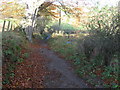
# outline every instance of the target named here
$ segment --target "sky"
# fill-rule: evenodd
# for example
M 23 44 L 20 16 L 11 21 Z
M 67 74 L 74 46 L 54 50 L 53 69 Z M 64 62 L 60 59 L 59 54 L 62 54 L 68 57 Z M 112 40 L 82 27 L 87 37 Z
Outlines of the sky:
M 94 1 L 97 2 L 97 1 L 100 2 L 100 3 L 101 6 L 108 5 L 112 6 L 110 5 L 114 6 L 118 4 L 118 1 L 120 1 L 120 0 L 92 0 L 94 3 Z M 89 1 L 90 1 L 91 0 L 89 0 Z
M 120 1 L 120 0 L 59 0 L 59 1 L 63 1 L 67 3 L 69 3 L 71 1 L 75 3 L 75 2 L 79 2 L 79 4 L 83 4 L 85 1 L 85 4 L 95 5 L 96 2 L 99 2 L 101 4 L 99 6 L 101 7 L 105 5 L 107 5 L 112 6 L 110 5 L 114 6 L 118 4 L 118 1 Z M 26 2 L 35 1 L 33 0 L 17 0 L 19 1 L 23 1 L 21 2 L 25 1 L 23 2 L 28 1 Z M 0 0 L 0 2 L 5 1 L 16 1 L 14 0 Z M 45 0 L 47 1 L 49 0 Z
M 105 5 L 114 6 L 118 5 L 118 1 L 120 1 L 120 0 L 64 0 L 62 1 L 69 2 L 67 1 L 77 2 L 81 3 L 81 4 L 85 2 L 86 4 L 95 5 L 97 1 L 98 3 L 99 1 L 100 7 L 101 7 Z

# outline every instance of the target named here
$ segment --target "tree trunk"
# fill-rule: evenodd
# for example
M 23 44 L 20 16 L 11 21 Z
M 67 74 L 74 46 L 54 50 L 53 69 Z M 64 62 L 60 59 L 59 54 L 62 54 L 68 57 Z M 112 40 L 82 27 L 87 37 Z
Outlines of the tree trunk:
M 38 8 L 45 0 L 29 0 L 31 1 L 26 0 L 26 2 L 25 2 L 27 6 L 26 16 L 28 20 L 27 20 L 26 24 L 27 22 L 27 26 L 25 30 L 26 34 L 27 37 L 30 42 L 32 42 L 33 31 L 34 29 L 36 16 Z
M 59 21 L 59 28 L 61 24 L 61 9 L 59 12 L 59 18 L 60 16 Z
M 118 11 L 120 14 L 120 0 L 118 3 Z
M 33 32 L 35 24 L 36 15 L 37 11 L 37 8 L 36 8 L 32 17 L 31 16 L 32 19 L 31 20 L 29 19 L 31 21 L 31 25 L 28 26 L 25 31 L 28 39 L 31 43 L 33 42 L 32 38 L 33 36 Z
M 35 21 L 38 9 L 39 8 L 36 8 L 33 15 L 32 20 L 32 27 L 36 26 L 35 25 Z
M 2 31 L 3 33 L 5 31 L 5 27 L 6 21 L 4 20 Z

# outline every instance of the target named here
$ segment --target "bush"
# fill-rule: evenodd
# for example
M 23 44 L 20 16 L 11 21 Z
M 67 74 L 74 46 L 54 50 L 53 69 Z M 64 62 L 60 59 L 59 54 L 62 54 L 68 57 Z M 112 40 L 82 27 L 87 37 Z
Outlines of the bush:
M 85 37 L 81 40 L 82 42 L 82 44 L 78 42 L 78 48 L 83 48 L 82 52 L 86 55 L 88 61 L 89 60 L 92 58 L 95 58 L 99 56 L 101 56 L 102 57 L 101 62 L 104 61 L 104 65 L 108 66 L 109 65 L 110 65 L 111 60 L 115 54 L 120 53 L 120 40 L 119 42 L 120 38 L 120 34 L 119 23 L 119 18 L 118 20 L 119 15 L 117 13 L 114 8 L 102 8 L 101 10 L 97 10 L 97 15 L 92 16 L 90 19 L 90 24 L 86 26 L 89 30 L 89 35 Z M 112 10 L 108 12 L 107 10 Z M 79 51 L 80 53 L 80 50 Z
M 37 26 L 36 24 L 37 31 L 41 34 L 45 33 L 44 32 L 45 27 L 46 28 L 49 23 L 51 19 L 50 17 L 46 17 L 40 16 L 42 17 L 38 17 L 36 22 Z

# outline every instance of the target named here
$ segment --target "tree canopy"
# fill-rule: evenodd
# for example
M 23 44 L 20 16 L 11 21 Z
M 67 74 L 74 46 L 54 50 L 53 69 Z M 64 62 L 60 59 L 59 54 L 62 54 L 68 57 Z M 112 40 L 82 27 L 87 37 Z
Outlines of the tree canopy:
M 20 19 L 24 17 L 25 17 L 25 7 L 24 6 L 19 4 L 19 3 L 15 1 L 9 2 L 5 1 L 7 2 L 2 2 L 0 10 L 1 13 L 0 14 L 2 19 L 5 18 L 3 19 L 9 18 Z

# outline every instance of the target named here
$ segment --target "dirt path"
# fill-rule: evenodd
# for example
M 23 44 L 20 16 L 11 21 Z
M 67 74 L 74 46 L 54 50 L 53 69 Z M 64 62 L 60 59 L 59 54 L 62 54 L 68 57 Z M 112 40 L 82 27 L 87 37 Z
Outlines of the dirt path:
M 50 50 L 46 43 L 42 41 L 38 41 L 37 39 L 36 43 L 31 44 L 29 45 L 30 51 L 29 50 L 30 56 L 17 66 L 15 72 L 14 70 L 15 75 L 14 79 L 11 79 L 11 84 L 9 85 L 4 85 L 4 87 L 11 88 L 89 88 L 89 86 L 81 79 L 75 74 L 73 69 L 71 67 L 68 62 L 67 62 L 63 59 L 58 57 L 52 50 Z M 23 51 L 24 53 L 24 50 Z
M 50 61 L 46 63 L 46 66 L 49 71 L 50 71 L 50 75 L 49 73 L 45 78 L 44 83 L 45 87 L 50 88 L 90 88 L 85 82 L 76 75 L 71 67 L 64 59 L 60 58 L 52 51 L 47 48 L 40 48 L 40 51 L 43 56 Z M 43 42 L 40 43 L 42 47 L 48 47 L 46 46 L 48 45 Z

